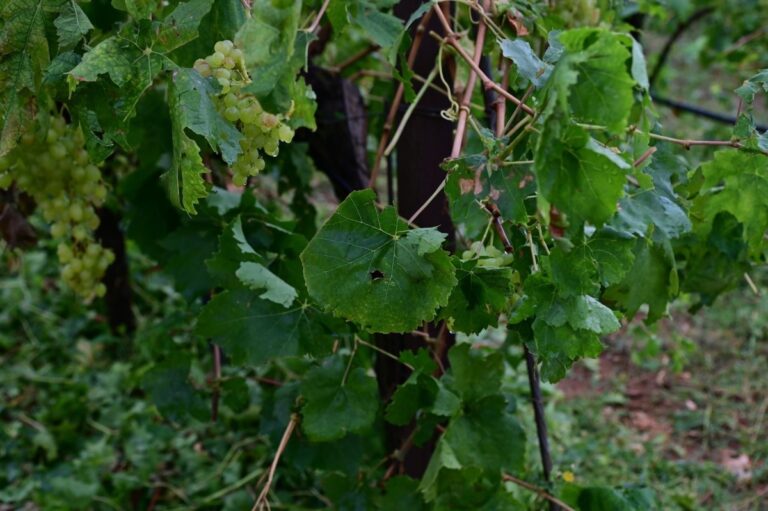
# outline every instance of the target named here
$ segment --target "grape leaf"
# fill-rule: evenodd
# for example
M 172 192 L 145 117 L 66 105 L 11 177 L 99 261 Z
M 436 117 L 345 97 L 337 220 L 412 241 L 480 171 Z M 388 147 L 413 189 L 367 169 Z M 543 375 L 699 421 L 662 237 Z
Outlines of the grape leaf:
M 178 421 L 190 415 L 199 420 L 206 420 L 209 413 L 205 402 L 200 394 L 196 392 L 189 381 L 190 359 L 178 356 L 154 367 L 144 376 L 142 386 L 148 393 L 152 401 L 163 416 L 172 421 Z
M 501 381 L 504 371 L 504 364 L 501 352 L 497 351 L 486 353 L 479 350 L 473 350 L 469 344 L 463 343 L 454 346 L 449 352 L 448 356 L 453 377 L 452 386 L 459 394 L 464 402 L 472 402 L 498 393 L 501 387 Z
M 591 296 L 585 295 L 570 298 L 566 303 L 565 310 L 568 323 L 574 328 L 590 331 L 598 334 L 603 335 L 617 331 L 621 326 L 614 314 L 610 309 Z
M 743 235 L 743 225 L 728 212 L 720 212 L 714 218 L 711 231 L 704 243 L 696 236 L 691 236 L 675 246 L 675 255 L 685 261 L 681 288 L 685 291 L 699 294 L 701 301 L 704 305 L 711 305 L 720 294 L 736 287 L 750 268 L 747 245 Z
M 557 86 L 558 94 L 567 96 L 567 110 L 563 113 L 571 114 L 577 121 L 604 126 L 613 133 L 621 133 L 626 129 L 629 116 L 634 101 L 633 96 L 634 80 L 629 76 L 627 62 L 631 55 L 624 43 L 625 38 L 610 31 L 590 28 L 580 28 L 561 32 L 558 38 L 566 51 L 555 67 L 553 82 L 559 82 Z M 562 105 L 566 97 L 562 97 L 558 99 Z
M 368 37 L 375 43 L 384 48 L 391 48 L 400 41 L 400 37 L 404 30 L 403 22 L 398 18 L 390 14 L 382 12 L 378 6 L 371 2 L 365 1 L 356 1 L 347 7 L 350 16 L 350 20 L 360 26 Z
M 235 35 L 235 44 L 244 51 L 245 64 L 251 75 L 253 81 L 246 90 L 260 96 L 269 93 L 291 64 L 301 11 L 301 0 L 286 0 L 279 2 L 257 2 L 253 4 L 251 16 Z
M 503 56 L 512 60 L 517 67 L 519 73 L 532 83 L 536 88 L 540 88 L 545 85 L 552 71 L 552 66 L 540 59 L 533 51 L 529 43 L 521 39 L 512 40 L 506 39 L 500 42 Z
M 608 301 L 615 301 L 625 310 L 628 317 L 633 317 L 642 304 L 648 304 L 649 308 L 647 322 L 651 323 L 660 318 L 666 311 L 667 303 L 675 288 L 675 269 L 671 255 L 665 252 L 664 248 L 640 238 L 636 243 L 634 252 L 635 256 L 634 264 L 622 282 L 607 289 L 604 294 L 604 298 Z
M 390 403 L 387 407 L 385 417 L 388 422 L 397 425 L 405 425 L 409 423 L 419 409 L 428 407 L 433 403 L 438 391 L 438 387 L 437 380 L 429 375 L 418 372 L 413 372 L 405 382 L 398 386 L 393 395 Z
M 225 161 L 233 164 L 241 150 L 239 142 L 243 135 L 232 124 L 223 119 L 216 109 L 210 97 L 213 92 L 212 85 L 192 69 L 180 69 L 174 73 L 174 78 L 169 96 L 173 138 L 173 155 L 172 168 L 162 176 L 173 204 L 191 214 L 196 213 L 196 204 L 207 195 L 207 186 L 202 176 L 209 170 L 203 165 L 199 145 L 184 132 L 186 128 L 205 138 L 214 150 L 220 151 Z
M 197 330 L 199 335 L 210 338 L 222 347 L 235 363 L 244 363 L 257 365 L 276 357 L 297 355 L 307 353 L 319 353 L 330 350 L 331 344 L 329 333 L 323 322 L 322 315 L 307 305 L 302 304 L 287 309 L 281 305 L 258 297 L 255 293 L 243 288 L 235 288 L 224 292 L 214 297 L 203 309 L 198 319 Z
M 647 68 L 642 46 L 638 41 L 633 38 L 632 41 L 632 62 L 631 69 L 632 77 L 640 87 L 646 90 L 650 88 L 649 80 L 647 72 Z
M 599 231 L 586 241 L 586 247 L 587 251 L 596 264 L 600 282 L 604 287 L 620 282 L 632 267 L 634 260 L 633 250 L 635 243 L 633 239 L 624 237 L 607 231 Z
M 240 142 L 242 135 L 235 126 L 225 120 L 219 113 L 210 97 L 216 92 L 210 82 L 191 69 L 181 69 L 174 72 L 173 83 L 171 90 L 171 110 L 173 118 L 179 122 L 182 127 L 204 137 L 214 151 L 220 152 L 224 160 L 230 164 L 234 163 L 241 152 Z
M 437 367 L 427 350 L 422 349 L 417 352 L 406 350 L 401 352 L 400 359 L 404 364 L 409 364 L 413 369 L 407 380 L 397 387 L 386 410 L 385 418 L 389 422 L 396 425 L 405 425 L 410 422 L 419 409 L 427 409 L 431 412 L 440 415 L 450 415 L 458 409 L 459 401 L 457 397 L 445 388 L 442 382 L 431 376 Z M 452 409 L 450 413 L 445 413 L 448 409 Z M 439 398 L 441 403 L 436 403 Z
M 659 193 L 655 190 L 644 190 L 628 195 L 621 200 L 617 214 L 610 224 L 616 230 L 639 236 L 646 236 L 649 226 L 655 226 L 655 231 L 664 233 L 670 239 L 677 238 L 691 229 L 691 223 L 685 211 L 676 203 L 666 196 Z
M 768 158 L 761 154 L 754 154 L 734 149 L 716 151 L 713 160 L 702 165 L 701 169 L 704 179 L 702 186 L 703 191 L 694 202 L 691 213 L 697 222 L 696 230 L 702 236 L 708 235 L 711 230 L 714 218 L 720 212 L 729 212 L 744 225 L 745 235 L 752 256 L 757 258 L 761 255 L 764 244 L 763 238 L 768 227 L 768 204 L 765 199 L 768 195 Z
M 327 441 L 341 438 L 350 433 L 360 433 L 371 426 L 376 416 L 379 401 L 376 380 L 367 375 L 365 369 L 359 367 L 350 370 L 345 379 L 345 371 L 346 365 L 340 357 L 332 357 L 323 364 L 309 371 L 302 382 L 301 389 L 306 401 L 302 409 L 302 428 L 311 441 Z
M 565 323 L 554 326 L 548 323 L 552 321 L 552 317 L 543 316 L 537 318 L 533 323 L 533 328 L 535 343 L 532 350 L 541 364 L 541 376 L 544 381 L 556 382 L 563 378 L 575 360 L 584 357 L 597 357 L 601 352 L 603 347 L 596 333 L 585 330 L 578 330 Z
M 0 17 L 3 21 L 0 37 L 0 158 L 13 148 L 26 120 L 32 118 L 35 113 L 35 104 L 30 95 L 36 92 L 41 80 L 43 71 L 49 60 L 49 49 L 45 34 L 43 0 L 6 0 L 0 8 Z
M 158 243 L 164 250 L 159 254 L 166 272 L 173 278 L 175 286 L 183 295 L 189 299 L 195 298 L 208 291 L 213 287 L 214 283 L 206 269 L 204 261 L 212 255 L 216 249 L 217 225 L 188 223 L 169 233 L 159 231 L 166 236 Z M 158 210 L 167 213 L 177 211 L 169 207 Z M 159 211 L 150 208 L 150 215 Z M 149 196 L 155 200 L 164 198 Z M 155 234 L 154 230 L 147 234 Z M 147 219 L 142 215 L 140 219 Z
M 173 166 L 160 177 L 165 186 L 172 204 L 190 214 L 196 214 L 196 206 L 199 201 L 207 196 L 207 187 L 202 175 L 208 172 L 207 168 L 203 165 L 199 147 L 196 142 L 186 135 L 178 119 L 173 115 Z
M 228 288 L 237 287 L 241 281 L 236 274 L 242 263 L 249 262 L 265 262 L 264 258 L 255 251 L 246 238 L 243 229 L 241 215 L 238 215 L 224 230 L 219 237 L 218 251 L 209 259 L 205 263 L 211 276 L 221 285 Z M 213 193 L 208 196 L 207 202 L 211 204 Z M 239 198 L 235 207 L 239 206 Z
M 516 472 L 522 470 L 525 464 L 525 433 L 515 417 L 506 411 L 507 403 L 501 395 L 491 395 L 475 401 L 465 402 L 464 412 L 450 421 L 442 441 L 449 445 L 459 463 L 465 467 L 479 467 L 490 472 L 505 470 Z
M 157 31 L 156 40 L 158 44 L 153 50 L 167 53 L 195 39 L 198 35 L 198 28 L 202 20 L 209 12 L 215 0 L 191 0 L 180 4 L 165 18 Z
M 595 295 L 599 290 L 600 286 L 598 278 L 598 271 L 597 262 L 593 259 L 589 250 L 586 245 L 577 245 L 568 251 L 562 246 L 555 247 L 548 258 L 552 279 L 560 292 L 563 296 L 584 295 Z
M 457 284 L 451 293 L 447 306 L 441 310 L 441 317 L 452 320 L 452 330 L 468 333 L 477 333 L 490 326 L 494 327 L 498 325 L 498 316 L 505 310 L 512 285 L 511 281 L 513 274 L 509 268 L 485 268 L 477 266 L 477 260 L 464 261 L 454 258 L 454 264 L 457 268 L 456 272 Z
M 378 501 L 377 508 L 382 511 L 423 511 L 425 508 L 424 502 L 418 492 L 418 481 L 406 476 L 394 476 L 386 482 L 385 495 Z
M 78 81 L 91 82 L 96 81 L 99 75 L 107 74 L 117 86 L 122 86 L 128 81 L 132 73 L 132 62 L 134 58 L 138 58 L 140 54 L 137 49 L 129 46 L 117 37 L 109 37 L 83 55 L 82 61 L 68 73 L 73 81 L 71 87 L 75 88 Z
M 623 193 L 627 170 L 631 165 L 587 135 L 585 130 L 571 125 L 563 131 L 561 125 L 553 118 L 545 125 L 536 149 L 534 166 L 539 185 L 539 190 L 547 200 L 577 221 L 586 221 L 599 226 L 609 220 L 617 208 L 617 204 Z
M 60 51 L 73 49 L 77 44 L 88 32 L 94 28 L 87 16 L 80 6 L 75 1 L 71 1 L 65 4 L 59 16 L 54 22 L 57 31 L 59 50 Z
M 445 442 L 442 437 L 432 454 L 430 461 L 419 485 L 419 490 L 423 493 L 425 498 L 428 502 L 434 500 L 438 494 L 438 478 L 442 469 L 457 470 L 461 469 L 462 467 L 449 443 Z
M 254 262 L 242 262 L 236 273 L 236 275 L 244 285 L 253 290 L 265 290 L 259 297 L 287 307 L 293 303 L 297 296 L 296 290 L 261 264 Z
M 312 297 L 335 314 L 365 326 L 372 332 L 407 332 L 434 318 L 437 307 L 446 304 L 451 290 L 455 284 L 454 269 L 446 252 L 438 247 L 436 229 L 408 229 L 406 223 L 397 217 L 394 209 L 388 206 L 380 214 L 375 207 L 375 193 L 371 190 L 352 192 L 318 232 L 301 255 L 307 288 Z

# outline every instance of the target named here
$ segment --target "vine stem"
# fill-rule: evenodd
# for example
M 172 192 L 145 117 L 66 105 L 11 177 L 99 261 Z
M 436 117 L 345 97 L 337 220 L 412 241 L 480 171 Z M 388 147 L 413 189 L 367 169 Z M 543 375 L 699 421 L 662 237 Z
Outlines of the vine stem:
M 379 353 L 401 363 L 410 370 L 413 371 L 414 367 L 410 364 L 403 361 L 398 357 L 392 353 L 381 348 L 375 345 L 358 338 L 357 341 L 358 343 L 370 348 Z
M 438 71 L 438 66 L 435 66 L 423 83 L 413 102 L 409 104 L 408 108 L 403 115 L 397 128 L 390 142 L 384 152 L 384 156 L 388 156 L 391 154 L 400 138 L 406 125 L 422 98 L 437 75 Z
M 501 95 L 496 100 L 495 106 L 496 108 L 496 123 L 495 130 L 496 136 L 500 138 L 503 134 L 506 122 L 506 101 Z M 509 74 L 508 70 L 509 66 L 509 62 L 507 59 L 503 59 L 501 65 L 502 88 L 507 89 L 509 81 Z
M 683 34 L 687 30 L 695 23 L 699 20 L 705 17 L 714 11 L 714 7 L 705 7 L 693 13 L 689 18 L 678 25 L 675 31 L 666 42 L 650 75 L 649 80 L 649 84 L 653 86 L 661 72 L 674 44 Z
M 551 479 L 552 463 L 548 440 L 548 434 L 540 385 L 539 374 L 537 369 L 535 357 L 525 342 L 523 344 L 527 370 L 537 434 L 543 474 L 545 480 L 548 484 Z M 552 511 L 555 511 L 560 508 L 551 505 Z
M 288 443 L 299 420 L 299 415 L 294 413 L 285 429 L 267 476 L 267 480 L 254 505 L 250 511 L 258 511 L 264 509 L 269 509 L 268 497 L 277 467 L 280 459 Z
M 211 343 L 213 362 L 213 369 L 214 387 L 211 399 L 211 422 L 217 422 L 218 414 L 220 395 L 221 365 L 221 351 L 220 346 L 214 343 Z
M 535 493 L 541 497 L 549 501 L 550 503 L 560 507 L 564 511 L 576 511 L 576 510 L 552 495 L 544 489 L 506 473 L 501 477 L 505 481 L 511 482 L 521 487 L 529 490 Z
M 399 83 L 394 96 L 383 127 L 369 182 L 369 187 L 374 189 L 375 185 L 380 169 L 385 150 L 388 144 L 389 136 L 393 127 L 398 111 L 404 95 L 404 83 Z M 412 67 L 422 42 L 424 33 L 427 25 L 431 19 L 432 11 L 428 10 L 423 16 L 417 27 L 407 60 L 407 67 Z
M 503 225 L 503 219 L 501 218 L 501 214 L 495 203 L 487 201 L 484 207 L 491 215 L 494 228 L 501 241 L 506 253 L 510 254 L 514 253 L 514 248 L 509 239 Z
M 362 50 L 354 54 L 345 60 L 334 66 L 329 69 L 338 73 L 354 64 L 363 59 L 372 53 L 380 49 L 380 45 L 370 45 Z
M 627 130 L 629 134 L 636 132 L 646 135 L 652 139 L 663 141 L 680 145 L 688 149 L 694 146 L 709 146 L 730 147 L 741 150 L 759 153 L 768 156 L 768 150 L 745 147 L 739 140 L 713 140 L 685 139 L 677 138 L 650 132 L 644 132 L 639 130 L 634 126 L 629 126 Z M 575 125 L 588 130 L 606 131 L 606 126 L 582 123 L 575 123 Z
M 472 64 L 468 79 L 460 105 L 456 130 L 450 158 L 455 158 L 459 156 L 463 143 L 469 115 L 469 106 L 477 78 L 482 72 L 479 67 L 486 33 L 486 26 L 482 18 L 479 23 L 474 53 L 470 60 Z M 444 189 L 448 178 L 444 179 L 427 199 L 409 218 L 408 223 L 412 224 L 418 217 L 434 200 Z M 451 41 L 455 41 L 456 35 L 445 16 L 440 6 L 436 4 L 431 12 L 436 13 Z M 489 6 L 491 1 L 486 0 L 484 5 Z
M 474 90 L 480 68 L 479 65 L 481 60 L 486 33 L 486 25 L 482 16 L 479 21 L 472 59 L 472 67 L 469 73 L 466 86 L 459 107 L 459 111 L 457 125 L 452 148 L 449 158 L 455 158 L 459 156 L 463 145 L 465 136 L 467 123 L 469 115 L 469 107 Z M 445 21 L 444 26 L 447 34 L 454 34 L 451 28 L 440 9 L 438 7 L 438 15 L 441 19 L 441 23 Z M 486 12 L 490 7 L 490 0 L 485 0 L 482 7 Z
M 653 133 L 648 133 L 648 136 L 652 139 L 664 141 L 680 145 L 688 149 L 693 146 L 723 146 L 732 147 L 738 149 L 747 149 L 741 142 L 733 140 L 705 140 L 685 139 L 681 139 Z M 755 149 L 755 151 L 768 155 L 768 151 Z
M 445 187 L 446 183 L 446 179 L 443 179 L 439 185 L 420 207 L 410 217 L 407 222 L 413 226 L 414 222 L 420 215 L 431 203 L 442 191 Z
M 515 104 L 520 105 L 522 110 L 532 116 L 536 114 L 535 110 L 525 104 L 515 96 L 510 93 L 488 77 L 480 68 L 478 63 L 475 62 L 457 42 L 457 35 L 452 29 L 446 17 L 438 5 L 433 5 L 433 11 L 438 17 L 446 32 L 447 37 L 441 38 L 443 42 L 452 46 L 462 59 L 466 61 L 483 83 L 484 87 L 493 89 L 498 93 Z
M 322 18 L 329 5 L 330 0 L 324 0 L 323 4 L 322 4 L 318 13 L 311 24 L 307 29 L 307 32 L 314 33 L 318 28 Z

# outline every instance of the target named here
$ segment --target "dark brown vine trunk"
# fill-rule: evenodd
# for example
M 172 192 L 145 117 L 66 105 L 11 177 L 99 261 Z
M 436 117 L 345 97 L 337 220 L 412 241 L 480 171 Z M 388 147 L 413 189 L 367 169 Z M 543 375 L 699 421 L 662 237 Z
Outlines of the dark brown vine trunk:
M 130 334 L 135 330 L 136 320 L 132 307 L 132 293 L 130 282 L 124 235 L 120 226 L 120 216 L 115 212 L 107 208 L 102 208 L 97 211 L 100 220 L 100 224 L 95 233 L 98 240 L 104 247 L 113 251 L 116 258 L 106 271 L 103 280 L 107 290 L 104 300 L 106 305 L 108 320 L 111 330 L 117 334 Z
M 424 95 L 419 105 L 403 131 L 397 145 L 396 169 L 397 195 L 397 208 L 401 216 L 408 218 L 420 207 L 445 178 L 445 172 L 440 167 L 441 162 L 451 153 L 453 124 L 439 116 L 440 110 L 450 107 L 447 98 L 438 92 L 429 89 Z M 412 446 L 410 441 L 413 425 L 402 427 L 386 425 L 386 442 L 389 452 L 400 451 L 402 459 L 394 460 L 390 473 L 402 473 L 419 478 L 426 469 L 434 448 L 434 440 L 420 447 Z M 398 362 L 382 356 L 377 358 L 376 370 L 381 397 L 389 401 L 396 387 L 407 379 L 410 371 Z M 451 221 L 445 196 L 441 195 L 420 215 L 416 222 L 419 226 L 436 226 L 449 235 L 448 243 L 451 248 L 454 242 L 454 229 Z M 406 334 L 377 335 L 377 343 L 388 351 L 395 354 L 406 349 L 416 349 L 425 347 L 425 341 L 423 337 Z M 438 55 L 438 44 L 432 37 L 424 36 L 412 70 L 418 75 L 427 76 L 434 66 Z M 421 4 L 422 0 L 402 0 L 394 9 L 396 15 L 406 21 Z M 444 360 L 447 349 L 453 342 L 453 336 L 436 325 L 430 325 L 432 336 L 442 337 L 438 355 Z M 427 31 L 444 32 L 438 21 L 434 16 L 427 27 Z M 414 88 L 421 85 L 414 81 Z

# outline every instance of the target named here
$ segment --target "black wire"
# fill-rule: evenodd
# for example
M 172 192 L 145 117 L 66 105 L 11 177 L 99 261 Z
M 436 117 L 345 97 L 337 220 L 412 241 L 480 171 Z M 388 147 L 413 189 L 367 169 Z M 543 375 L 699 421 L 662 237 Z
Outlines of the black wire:
M 658 96 L 654 94 L 652 97 L 653 101 L 676 110 L 684 111 L 708 119 L 724 124 L 734 125 L 737 121 L 737 117 L 704 109 L 697 106 Z M 764 125 L 756 125 L 757 130 L 763 132 L 768 130 L 768 126 Z

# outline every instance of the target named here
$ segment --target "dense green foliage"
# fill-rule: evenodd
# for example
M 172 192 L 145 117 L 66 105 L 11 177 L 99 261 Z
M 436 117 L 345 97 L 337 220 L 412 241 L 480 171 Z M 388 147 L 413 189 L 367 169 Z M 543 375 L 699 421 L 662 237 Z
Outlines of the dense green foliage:
M 764 45 L 750 19 L 752 2 L 739 2 L 725 13 L 706 7 L 713 24 L 729 20 L 701 51 L 702 59 L 720 61 L 743 82 L 731 96 L 740 103 L 735 122 L 711 140 L 672 137 L 651 97 L 644 50 L 628 20 L 639 14 L 648 28 L 687 18 L 701 5 L 658 2 L 456 2 L 450 35 L 442 43 L 436 72 L 419 82 L 407 66 L 412 28 L 426 12 L 438 19 L 438 2 L 426 2 L 406 23 L 392 14 L 393 1 L 236 0 L 9 0 L 0 9 L 0 226 L 8 251 L 3 255 L 22 274 L 2 291 L 3 360 L 24 360 L 3 375 L 2 435 L 0 501 L 19 506 L 31 501 L 42 509 L 248 509 L 258 493 L 287 509 L 537 509 L 550 497 L 576 510 L 652 509 L 659 505 L 651 489 L 541 480 L 534 433 L 520 419 L 527 396 L 507 384 L 509 375 L 525 373 L 521 349 L 531 350 L 545 382 L 562 380 L 576 361 L 601 354 L 602 340 L 639 314 L 648 325 L 660 320 L 681 293 L 696 310 L 741 284 L 768 251 L 768 139 L 754 117 L 768 87 Z M 443 162 L 445 199 L 458 235 L 454 237 L 382 203 L 376 188 L 352 192 L 331 212 L 310 154 L 318 97 L 309 85 L 310 61 L 326 68 L 363 54 L 340 73 L 371 71 L 361 81 L 373 135 L 389 137 L 381 96 L 392 96 L 390 75 L 413 103 L 438 75 L 452 106 L 438 115 L 455 122 L 458 152 Z M 498 127 L 487 129 L 481 87 L 462 100 L 475 46 L 509 70 L 508 104 Z M 109 212 L 121 218 L 132 273 L 108 281 L 115 256 L 99 226 Z M 108 285 L 132 283 L 138 327 L 115 325 Z M 408 375 L 385 399 L 376 360 L 397 359 Z M 413 445 L 432 451 L 420 480 L 397 471 Z M 422 345 L 413 351 L 391 348 L 383 334 L 415 332 Z M 407 441 L 392 453 L 383 432 L 392 425 L 413 427 Z M 25 254 L 19 249 L 37 232 L 44 250 Z M 274 456 L 281 459 L 275 480 L 267 475 Z M 114 331 L 96 318 L 108 315 Z M 481 77 L 488 90 L 494 77 Z

